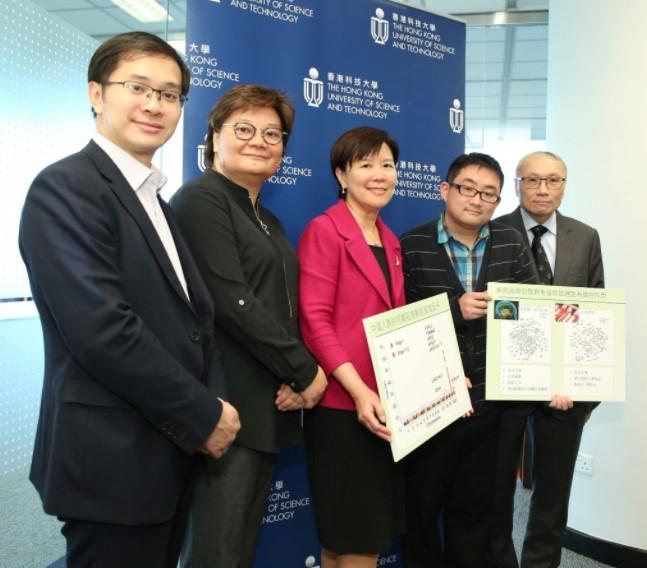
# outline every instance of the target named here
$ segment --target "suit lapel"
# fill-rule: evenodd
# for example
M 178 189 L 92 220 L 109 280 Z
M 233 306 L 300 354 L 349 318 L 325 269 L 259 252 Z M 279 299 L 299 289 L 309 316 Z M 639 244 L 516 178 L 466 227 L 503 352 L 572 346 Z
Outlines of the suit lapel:
M 456 269 L 447 251 L 446 247 L 438 242 L 439 235 L 438 234 L 437 225 L 439 217 L 437 217 L 428 224 L 431 240 L 431 246 L 435 249 L 441 260 L 444 264 L 445 272 L 447 279 L 447 285 L 451 287 L 452 289 L 465 291 L 463 284 L 457 274 Z M 482 268 L 480 272 L 484 272 Z M 478 280 L 479 276 L 477 279 L 477 286 L 478 284 Z
M 108 182 L 111 189 L 138 226 L 153 255 L 165 276 L 185 304 L 193 310 L 191 303 L 186 296 L 169 258 L 155 228 L 135 193 L 117 167 L 107 154 L 93 142 L 90 142 L 85 150 L 95 164 L 102 175 Z M 166 218 L 169 219 L 168 211 L 165 211 Z M 176 241 L 175 232 L 171 229 Z
M 566 278 L 571 261 L 571 256 L 573 251 L 572 242 L 573 236 L 572 234 L 573 228 L 564 218 L 559 212 L 556 212 L 557 231 L 556 242 L 556 255 L 554 275 L 554 283 L 557 284 L 564 281 Z
M 358 271 L 375 289 L 380 297 L 387 306 L 392 307 L 393 305 L 384 275 L 373 253 L 366 242 L 357 223 L 353 217 L 344 201 L 339 201 L 336 205 L 329 209 L 328 213 L 334 222 L 339 232 L 345 239 L 345 245 L 349 256 L 355 265 Z
M 374 287 L 381 298 L 387 306 L 391 307 L 392 303 L 384 275 L 374 255 L 361 234 L 361 241 L 356 238 L 346 241 L 346 248 L 358 270 L 370 284 Z
M 386 292 L 392 297 L 391 307 L 396 306 L 398 300 L 396 291 L 404 289 L 404 278 L 401 266 L 402 261 L 401 254 L 401 249 L 399 241 L 384 224 L 379 217 L 377 221 L 385 251 L 391 280 L 391 290 Z
M 189 305 L 199 313 L 212 311 L 210 296 L 194 261 L 190 251 L 181 233 L 181 231 L 169 206 L 160 197 L 160 204 L 170 229 L 182 267 L 190 298 Z M 185 300 L 186 296 L 178 280 L 175 288 Z M 171 264 L 171 269 L 175 276 L 175 272 Z

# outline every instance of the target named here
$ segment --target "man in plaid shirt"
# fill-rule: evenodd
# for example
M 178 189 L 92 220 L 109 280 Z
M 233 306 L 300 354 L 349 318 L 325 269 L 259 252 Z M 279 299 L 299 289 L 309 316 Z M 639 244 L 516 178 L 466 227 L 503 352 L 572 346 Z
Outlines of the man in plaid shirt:
M 536 271 L 521 236 L 515 229 L 490 221 L 499 200 L 504 177 L 497 160 L 485 154 L 472 153 L 459 156 L 450 165 L 446 180 L 440 186 L 441 197 L 445 202 L 445 210 L 439 217 L 406 233 L 401 237 L 407 301 L 412 302 L 444 292 L 448 294 L 464 370 L 472 385 L 470 394 L 474 411 L 472 416 L 457 421 L 431 439 L 407 458 L 407 535 L 404 541 L 404 557 L 407 568 L 428 566 L 478 568 L 487 565 L 484 561 L 492 504 L 499 404 L 485 401 L 485 364 L 487 303 L 491 299 L 485 290 L 488 282 L 538 283 Z M 444 544 L 437 527 L 441 513 L 444 530 Z

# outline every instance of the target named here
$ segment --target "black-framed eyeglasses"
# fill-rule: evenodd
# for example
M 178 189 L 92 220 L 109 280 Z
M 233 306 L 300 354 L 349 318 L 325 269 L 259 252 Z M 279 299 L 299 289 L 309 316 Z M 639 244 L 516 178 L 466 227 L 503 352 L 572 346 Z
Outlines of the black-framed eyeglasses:
M 223 123 L 222 126 L 232 126 L 236 137 L 241 140 L 246 141 L 250 140 L 255 136 L 258 129 L 253 125 L 247 122 L 238 122 L 234 123 Z M 266 127 L 260 131 L 263 139 L 267 144 L 274 145 L 281 143 L 288 134 L 288 133 L 276 127 Z
M 499 195 L 489 192 L 481 191 L 471 186 L 462 184 L 450 183 L 449 185 L 456 188 L 460 194 L 466 197 L 473 197 L 479 195 L 479 199 L 487 203 L 494 204 L 498 203 L 501 199 Z
M 545 182 L 547 189 L 552 190 L 559 190 L 567 179 L 563 177 L 553 176 L 546 177 L 528 176 L 526 177 L 519 177 L 515 178 L 522 188 L 530 190 L 537 190 L 540 186 L 542 181 Z
M 121 85 L 131 94 L 138 97 L 143 96 L 149 99 L 152 93 L 157 93 L 159 101 L 171 105 L 178 105 L 183 106 L 188 99 L 188 97 L 175 90 L 157 89 L 145 84 L 134 81 L 102 81 L 101 85 Z

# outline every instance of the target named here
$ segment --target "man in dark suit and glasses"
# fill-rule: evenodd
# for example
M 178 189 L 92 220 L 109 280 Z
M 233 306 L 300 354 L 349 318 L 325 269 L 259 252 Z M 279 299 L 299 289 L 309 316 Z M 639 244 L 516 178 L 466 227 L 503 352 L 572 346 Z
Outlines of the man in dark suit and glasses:
M 555 395 L 549 404 L 509 403 L 501 418 L 497 478 L 497 512 L 490 552 L 493 565 L 508 568 L 518 568 L 511 534 L 516 470 L 523 434 L 528 416 L 534 432 L 534 489 L 521 559 L 521 568 L 554 568 L 560 565 L 561 553 L 561 539 L 566 526 L 569 500 L 574 468 L 584 424 L 597 403 L 574 402 L 567 396 Z M 516 187 L 520 205 L 515 211 L 496 220 L 517 229 L 531 249 L 541 282 L 548 285 L 588 287 L 604 287 L 604 280 L 600 240 L 597 231 L 581 222 L 563 215 L 557 211 L 565 191 L 567 171 L 564 161 L 558 156 L 549 152 L 534 152 L 523 157 L 517 167 Z
M 187 520 L 194 452 L 200 451 L 219 457 L 225 453 L 240 428 L 236 409 L 218 398 L 220 370 L 212 339 L 213 311 L 210 297 L 166 204 L 156 194 L 167 180 L 151 163 L 154 153 L 174 133 L 189 87 L 189 72 L 181 57 L 160 38 L 146 33 L 132 32 L 108 39 L 95 51 L 88 68 L 88 94 L 96 120 L 96 135 L 84 149 L 46 168 L 37 176 L 27 194 L 20 225 L 20 248 L 41 320 L 45 349 L 43 392 L 30 478 L 40 493 L 45 511 L 63 520 L 68 566 L 175 568 Z

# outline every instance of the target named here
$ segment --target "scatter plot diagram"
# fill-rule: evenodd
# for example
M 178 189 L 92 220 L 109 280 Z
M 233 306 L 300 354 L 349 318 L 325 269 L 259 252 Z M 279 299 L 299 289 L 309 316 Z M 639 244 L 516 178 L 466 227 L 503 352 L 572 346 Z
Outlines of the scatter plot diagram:
M 611 364 L 613 360 L 611 342 L 612 333 L 611 326 L 611 318 L 601 316 L 601 314 L 595 314 L 598 316 L 570 327 L 565 335 L 567 362 L 576 364 L 591 363 Z
M 502 359 L 507 361 L 541 363 L 549 361 L 550 343 L 548 330 L 545 322 L 535 319 L 529 319 L 515 322 L 502 322 L 502 334 L 503 340 L 501 344 L 502 350 Z

